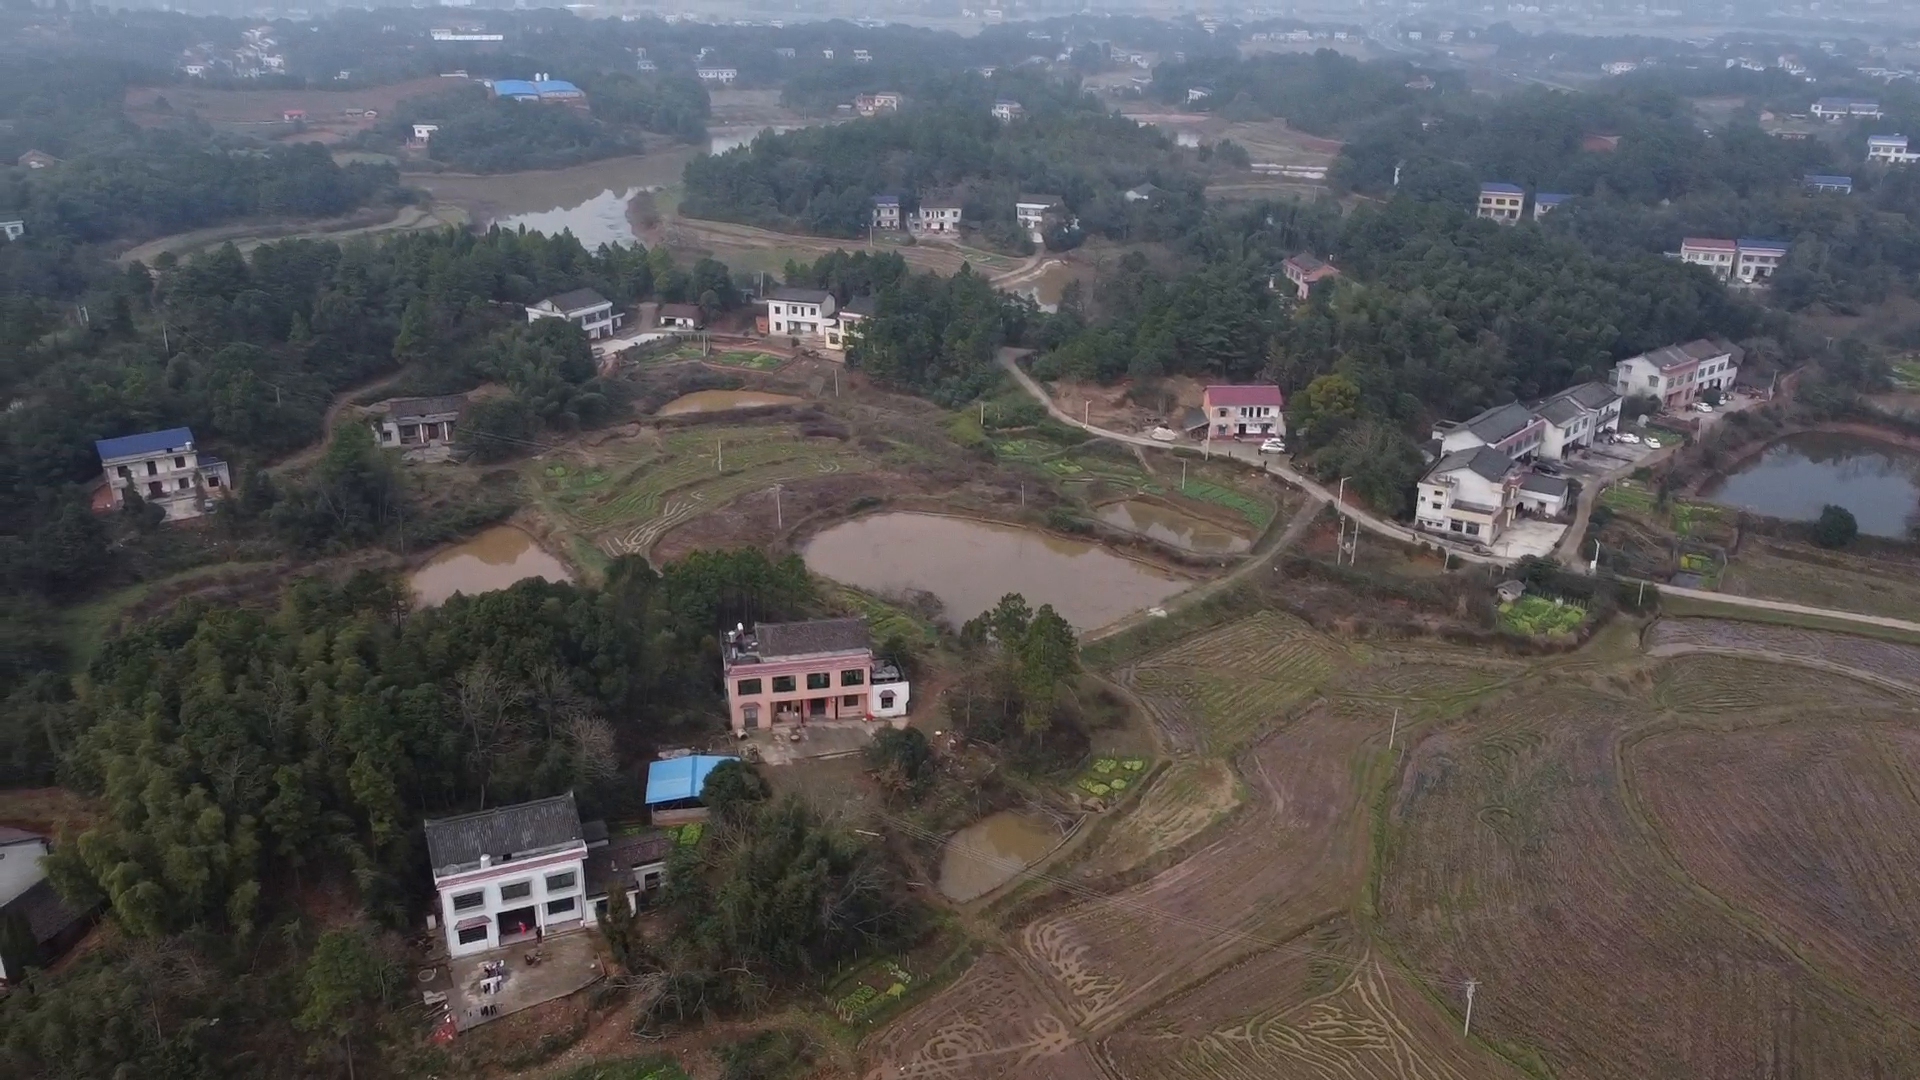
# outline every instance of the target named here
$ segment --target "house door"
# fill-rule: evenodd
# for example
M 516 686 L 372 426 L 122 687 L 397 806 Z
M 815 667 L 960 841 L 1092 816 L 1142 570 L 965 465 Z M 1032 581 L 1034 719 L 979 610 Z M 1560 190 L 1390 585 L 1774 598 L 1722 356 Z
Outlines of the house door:
M 756 704 L 747 704 L 742 706 L 742 715 L 745 728 L 756 729 L 760 727 L 760 707 Z

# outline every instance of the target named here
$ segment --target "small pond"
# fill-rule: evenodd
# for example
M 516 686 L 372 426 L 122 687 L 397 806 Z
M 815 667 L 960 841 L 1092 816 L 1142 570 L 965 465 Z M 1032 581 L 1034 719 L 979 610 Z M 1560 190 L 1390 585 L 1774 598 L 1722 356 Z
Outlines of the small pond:
M 1243 553 L 1252 546 L 1249 539 L 1222 527 L 1158 503 L 1140 499 L 1128 499 L 1099 507 L 1098 515 L 1103 521 L 1125 530 L 1143 535 L 1189 552 L 1210 555 Z
M 1043 857 L 1061 840 L 1061 833 L 1046 819 L 1003 810 L 958 831 L 943 847 L 937 887 L 944 896 L 958 902 L 967 902 L 994 890 Z
M 530 230 L 552 235 L 568 229 L 590 252 L 602 244 L 633 244 L 637 238 L 628 216 L 628 205 L 640 189 L 635 186 L 622 189 L 606 189 L 581 201 L 549 209 L 509 214 L 494 218 L 491 223 L 505 230 L 514 230 L 523 226 Z
M 665 416 L 721 411 L 730 409 L 798 404 L 802 399 L 791 395 L 754 391 L 718 390 L 701 390 L 681 396 L 663 405 L 654 415 Z
M 1886 537 L 1905 537 L 1908 518 L 1920 504 L 1920 453 L 1848 435 L 1808 433 L 1785 437 L 1737 466 L 1733 472 L 1709 484 L 1701 494 L 1710 501 L 1763 515 L 1790 520 L 1814 521 L 1825 504 L 1838 504 L 1853 513 L 1863 533 Z
M 408 579 L 419 607 L 438 606 L 456 593 L 475 594 L 502 589 L 526 578 L 539 577 L 556 583 L 573 580 L 565 564 L 544 549 L 527 532 L 512 526 L 496 526 L 434 556 Z
M 807 566 L 818 574 L 882 595 L 914 591 L 930 593 L 941 601 L 947 620 L 956 626 L 992 607 L 1007 593 L 1021 593 L 1033 608 L 1049 603 L 1078 630 L 1094 629 L 1161 602 L 1188 587 L 1190 583 L 1170 573 L 1121 556 L 1094 543 L 1058 537 L 1037 530 L 933 514 L 890 511 L 834 525 L 813 537 L 801 550 Z

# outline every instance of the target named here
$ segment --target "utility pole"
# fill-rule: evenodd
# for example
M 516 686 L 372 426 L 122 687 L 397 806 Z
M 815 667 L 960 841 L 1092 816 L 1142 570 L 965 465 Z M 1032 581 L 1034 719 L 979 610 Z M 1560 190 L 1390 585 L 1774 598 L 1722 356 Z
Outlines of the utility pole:
M 723 455 L 723 448 L 721 439 L 716 439 L 716 472 L 724 472 Z
M 1184 494 L 1187 484 L 1187 463 L 1183 457 L 1181 464 L 1182 473 L 1181 484 L 1181 490 Z
M 838 369 L 836 366 L 833 370 L 834 388 L 834 394 L 837 399 L 840 395 L 840 391 L 838 379 Z
M 1389 748 L 1393 748 L 1397 734 L 1397 726 L 1400 710 L 1396 707 L 1393 717 L 1392 726 L 1390 727 Z
M 1463 1036 L 1470 1036 L 1470 1028 L 1475 992 L 1477 988 L 1477 980 L 1469 979 L 1465 984 L 1467 999 L 1465 1018 L 1463 1026 Z
M 781 504 L 781 485 L 775 484 L 773 489 L 776 506 L 776 519 L 777 529 L 783 529 L 783 514 Z
M 1090 426 L 1090 398 L 1083 402 L 1083 427 Z

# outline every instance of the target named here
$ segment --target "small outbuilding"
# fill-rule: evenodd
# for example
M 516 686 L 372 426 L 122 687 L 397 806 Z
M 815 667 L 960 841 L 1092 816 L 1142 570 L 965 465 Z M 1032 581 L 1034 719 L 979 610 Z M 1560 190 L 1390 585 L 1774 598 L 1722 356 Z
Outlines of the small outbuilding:
M 670 825 L 705 819 L 708 811 L 701 799 L 707 777 L 722 763 L 741 760 L 735 756 L 713 755 L 690 755 L 654 761 L 649 765 L 645 801 L 655 825 Z

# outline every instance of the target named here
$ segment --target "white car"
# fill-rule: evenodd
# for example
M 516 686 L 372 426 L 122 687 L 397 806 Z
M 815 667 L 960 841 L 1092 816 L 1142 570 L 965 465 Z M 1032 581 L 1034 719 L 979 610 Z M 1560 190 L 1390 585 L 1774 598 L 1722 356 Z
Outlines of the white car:
M 1662 445 L 1658 440 L 1652 437 L 1649 437 L 1644 440 L 1646 446 L 1651 449 L 1660 449 Z
M 1258 451 L 1263 454 L 1283 454 L 1287 452 L 1286 444 L 1283 438 L 1269 438 L 1262 442 Z
M 1640 436 L 1632 433 L 1620 433 L 1617 437 L 1618 441 L 1630 444 L 1639 444 L 1641 441 Z
M 1715 410 L 1711 404 L 1704 402 L 1695 402 L 1691 407 L 1696 411 L 1703 413 L 1711 413 Z

